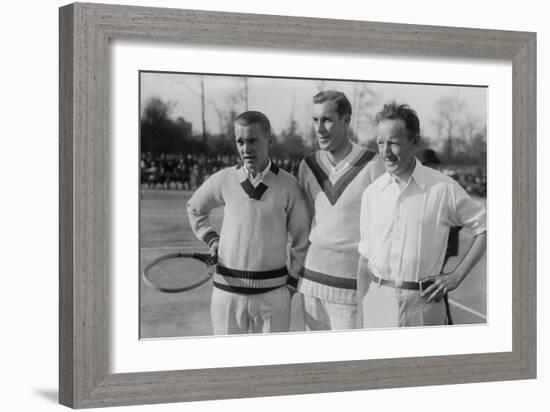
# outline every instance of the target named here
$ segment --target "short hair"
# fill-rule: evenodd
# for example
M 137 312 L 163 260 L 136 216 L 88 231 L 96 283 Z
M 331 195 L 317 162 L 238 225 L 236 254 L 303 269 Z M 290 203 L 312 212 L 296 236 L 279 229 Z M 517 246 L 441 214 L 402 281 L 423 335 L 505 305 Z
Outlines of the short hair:
M 263 132 L 268 136 L 272 135 L 271 134 L 271 127 L 270 122 L 266 115 L 258 111 L 246 111 L 236 116 L 234 123 L 244 126 L 249 126 L 253 124 L 258 124 Z
M 383 120 L 387 120 L 400 119 L 404 122 L 406 129 L 409 133 L 409 140 L 418 139 L 420 134 L 419 120 L 415 111 L 406 104 L 402 104 L 398 105 L 395 101 L 384 104 L 384 105 L 381 111 L 376 114 L 375 120 L 376 126 Z
M 324 103 L 326 101 L 331 101 L 335 103 L 336 107 L 336 111 L 340 117 L 343 115 L 352 115 L 352 107 L 348 99 L 344 93 L 338 91 L 332 90 L 327 90 L 325 91 L 321 91 L 314 95 L 313 99 L 313 103 L 316 104 Z

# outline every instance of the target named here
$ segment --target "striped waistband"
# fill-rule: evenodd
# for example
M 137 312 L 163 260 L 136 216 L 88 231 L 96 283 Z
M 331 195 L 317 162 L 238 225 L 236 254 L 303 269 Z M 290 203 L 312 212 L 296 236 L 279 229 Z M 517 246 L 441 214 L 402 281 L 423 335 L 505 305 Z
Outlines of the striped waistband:
M 339 288 L 346 289 L 357 290 L 357 283 L 356 279 L 348 278 L 342 278 L 329 275 L 318 272 L 305 268 L 302 277 L 311 281 L 319 283 L 327 286 Z
M 283 267 L 278 269 L 266 271 L 247 271 L 228 268 L 218 264 L 216 267 L 216 273 L 225 276 L 237 278 L 258 280 L 263 279 L 271 279 L 280 277 L 288 275 L 288 271 L 286 267 Z
M 245 294 L 253 294 L 264 293 L 278 288 L 287 284 L 289 278 L 287 268 L 283 267 L 278 269 L 266 271 L 248 271 L 232 269 L 218 264 L 216 270 L 213 281 L 214 286 L 220 289 L 231 292 Z

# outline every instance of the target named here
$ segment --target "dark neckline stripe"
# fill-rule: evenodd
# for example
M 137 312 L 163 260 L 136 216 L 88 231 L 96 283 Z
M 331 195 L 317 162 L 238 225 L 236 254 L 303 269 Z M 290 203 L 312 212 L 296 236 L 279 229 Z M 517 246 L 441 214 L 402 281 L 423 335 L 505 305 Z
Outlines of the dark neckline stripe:
M 366 151 L 344 175 L 337 181 L 335 187 L 334 185 L 335 191 L 334 196 L 336 197 L 335 202 L 341 195 L 345 189 L 363 168 L 375 155 L 375 152 L 368 149 Z
M 318 163 L 316 157 L 316 153 L 314 153 L 305 158 L 306 163 L 309 167 L 314 175 L 319 185 L 327 197 L 332 206 L 334 205 L 350 183 L 370 160 L 375 156 L 375 152 L 367 148 L 365 152 L 360 157 L 342 177 L 336 181 L 336 185 L 333 185 L 325 172 Z
M 261 181 L 255 188 L 252 184 L 247 177 L 245 171 L 245 180 L 240 183 L 241 186 L 247 195 L 251 198 L 256 200 L 260 200 L 263 195 L 268 188 L 268 186 Z M 269 171 L 275 175 L 277 175 L 280 169 L 271 161 L 271 163 Z M 240 163 L 237 167 L 237 170 L 244 166 Z
M 251 198 L 256 200 L 260 200 L 263 194 L 264 194 L 268 187 L 262 182 L 260 182 L 255 188 L 248 179 L 248 178 L 241 182 L 241 186 L 247 195 Z

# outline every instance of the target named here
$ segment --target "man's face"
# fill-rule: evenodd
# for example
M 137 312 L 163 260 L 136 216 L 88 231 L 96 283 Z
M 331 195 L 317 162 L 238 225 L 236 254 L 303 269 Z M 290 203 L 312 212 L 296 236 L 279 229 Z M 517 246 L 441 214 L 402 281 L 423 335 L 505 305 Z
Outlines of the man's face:
M 340 116 L 336 111 L 336 104 L 331 101 L 326 101 L 322 103 L 314 104 L 313 109 L 313 118 L 314 128 L 319 146 L 321 150 L 325 150 L 334 153 L 345 146 L 348 140 L 347 133 L 350 120 L 350 115 L 344 115 Z
M 416 146 L 415 141 L 409 138 L 409 133 L 406 129 L 404 121 L 400 119 L 387 119 L 379 122 L 377 129 L 377 143 L 379 152 L 384 160 L 384 164 L 387 172 L 397 177 L 408 177 L 408 173 L 414 171 Z
M 269 149 L 272 143 L 271 136 L 267 135 L 261 128 L 259 124 L 243 125 L 235 124 L 235 136 L 237 149 L 243 162 L 248 169 L 254 173 L 258 173 L 266 167 L 268 161 Z

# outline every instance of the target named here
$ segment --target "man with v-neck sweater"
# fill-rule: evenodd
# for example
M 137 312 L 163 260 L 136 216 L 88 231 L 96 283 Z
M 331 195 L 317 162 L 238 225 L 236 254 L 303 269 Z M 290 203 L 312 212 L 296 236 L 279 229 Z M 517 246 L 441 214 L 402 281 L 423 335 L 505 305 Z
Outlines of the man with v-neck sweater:
M 295 178 L 271 162 L 269 158 L 269 148 L 272 144 L 270 122 L 264 114 L 256 111 L 246 111 L 235 119 L 235 140 L 242 164 L 219 171 L 206 180 L 193 195 L 187 205 L 188 214 L 192 229 L 198 238 L 208 244 L 212 254 L 217 256 L 217 265 L 213 280 L 214 285 L 211 302 L 211 317 L 214 335 L 221 334 L 287 332 L 290 326 L 290 299 L 295 290 L 307 250 L 310 219 L 303 195 Z M 212 210 L 221 205 L 224 209 L 224 221 L 219 235 L 211 223 L 209 217 Z M 291 239 L 287 269 L 287 244 L 290 233 Z
M 303 295 L 305 324 L 308 330 L 338 330 L 355 328 L 357 311 L 356 297 L 357 285 L 356 276 L 359 257 L 358 244 L 360 239 L 359 224 L 361 196 L 368 185 L 384 173 L 384 164 L 375 152 L 354 143 L 347 137 L 352 111 L 351 105 L 343 92 L 329 90 L 320 92 L 313 97 L 313 119 L 319 150 L 308 156 L 302 161 L 299 171 L 299 183 L 305 195 L 309 212 L 312 217 L 309 248 L 306 256 L 305 267 L 299 282 L 299 290 Z

